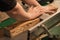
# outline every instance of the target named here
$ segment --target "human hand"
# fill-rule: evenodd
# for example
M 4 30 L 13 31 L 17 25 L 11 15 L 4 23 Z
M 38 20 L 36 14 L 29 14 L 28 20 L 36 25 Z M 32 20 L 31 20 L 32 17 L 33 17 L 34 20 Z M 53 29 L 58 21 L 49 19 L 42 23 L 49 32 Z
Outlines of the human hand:
M 46 12 L 44 13 L 52 14 L 56 12 L 58 8 L 52 5 L 50 5 L 42 7 L 46 10 L 43 10 Z
M 35 7 L 31 6 L 28 11 L 30 13 L 36 13 L 37 14 L 38 13 L 43 14 L 44 12 L 44 10 L 41 6 L 41 8 L 38 6 Z

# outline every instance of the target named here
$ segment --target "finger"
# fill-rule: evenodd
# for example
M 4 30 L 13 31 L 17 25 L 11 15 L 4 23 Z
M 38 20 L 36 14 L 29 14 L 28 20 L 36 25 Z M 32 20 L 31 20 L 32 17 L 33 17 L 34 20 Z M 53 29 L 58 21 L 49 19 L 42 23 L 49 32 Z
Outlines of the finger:
M 50 14 L 50 15 L 55 13 L 55 11 L 48 11 L 50 12 L 46 12 L 44 13 Z

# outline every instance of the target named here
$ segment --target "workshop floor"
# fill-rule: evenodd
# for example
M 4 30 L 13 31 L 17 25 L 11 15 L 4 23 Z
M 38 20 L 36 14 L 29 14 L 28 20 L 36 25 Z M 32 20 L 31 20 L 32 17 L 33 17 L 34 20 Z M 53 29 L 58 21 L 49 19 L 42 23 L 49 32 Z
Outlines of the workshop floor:
M 58 7 L 59 7 L 59 11 L 60 9 L 60 0 L 55 0 L 54 4 Z M 8 38 L 4 37 L 2 38 L 0 38 L 0 40 L 10 40 Z

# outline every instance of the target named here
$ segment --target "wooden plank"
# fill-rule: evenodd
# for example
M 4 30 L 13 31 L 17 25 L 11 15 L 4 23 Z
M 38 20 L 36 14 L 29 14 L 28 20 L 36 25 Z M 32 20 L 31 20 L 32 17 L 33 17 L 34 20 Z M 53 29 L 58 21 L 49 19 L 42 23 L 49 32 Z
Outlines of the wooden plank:
M 14 37 L 19 34 L 25 31 L 27 31 L 27 30 L 35 25 L 40 22 L 40 19 L 38 18 L 33 20 L 32 20 L 24 22 L 24 23 L 17 24 L 17 27 L 15 24 L 15 28 L 11 29 L 6 28 L 5 31 L 6 31 L 6 35 L 12 37 Z M 12 25 L 11 27 L 13 27 Z

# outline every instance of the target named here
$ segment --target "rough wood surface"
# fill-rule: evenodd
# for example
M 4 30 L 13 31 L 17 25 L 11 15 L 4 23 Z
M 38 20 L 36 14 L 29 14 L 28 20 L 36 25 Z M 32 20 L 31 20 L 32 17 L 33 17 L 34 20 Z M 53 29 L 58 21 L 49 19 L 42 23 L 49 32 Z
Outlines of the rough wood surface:
M 7 28 L 4 30 L 8 33 L 10 33 L 6 35 L 11 35 L 9 36 L 13 37 L 25 31 L 27 31 L 27 30 L 35 25 L 40 22 L 40 19 L 39 18 L 29 21 L 22 23 L 16 26 L 15 24 L 15 28 L 11 29 Z M 12 25 L 11 27 L 13 27 Z

